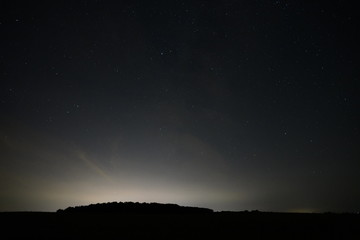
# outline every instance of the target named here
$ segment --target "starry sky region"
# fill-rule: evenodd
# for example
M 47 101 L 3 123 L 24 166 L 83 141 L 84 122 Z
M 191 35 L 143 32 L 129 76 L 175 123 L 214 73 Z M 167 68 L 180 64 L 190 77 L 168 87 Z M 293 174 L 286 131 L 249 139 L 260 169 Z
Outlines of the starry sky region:
M 127 201 L 174 203 L 223 210 L 244 210 L 312 212 L 351 212 L 360 210 L 360 145 L 359 22 L 357 10 L 350 1 L 184 1 L 82 1 L 1 1 L 0 9 L 0 211 L 55 211 L 60 208 L 100 202 Z

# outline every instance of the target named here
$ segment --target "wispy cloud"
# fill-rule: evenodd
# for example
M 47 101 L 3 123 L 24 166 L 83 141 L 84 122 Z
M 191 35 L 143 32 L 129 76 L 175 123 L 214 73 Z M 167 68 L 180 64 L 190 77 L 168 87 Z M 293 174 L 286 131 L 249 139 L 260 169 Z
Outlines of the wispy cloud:
M 99 166 L 87 156 L 85 152 L 81 151 L 77 151 L 77 157 L 90 169 L 103 178 L 111 182 L 113 182 L 113 181 L 110 175 L 103 169 Z

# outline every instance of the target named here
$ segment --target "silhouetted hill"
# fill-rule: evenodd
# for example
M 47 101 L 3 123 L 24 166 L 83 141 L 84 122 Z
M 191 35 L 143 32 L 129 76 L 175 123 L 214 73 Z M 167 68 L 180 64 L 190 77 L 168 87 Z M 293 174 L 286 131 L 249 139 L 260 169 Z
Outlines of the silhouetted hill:
M 212 213 L 213 211 L 212 209 L 195 207 L 181 206 L 174 204 L 147 203 L 121 202 L 112 202 L 110 203 L 101 203 L 84 206 L 69 207 L 64 210 L 59 209 L 57 212 L 60 213 L 124 213 L 153 214 L 187 214 Z

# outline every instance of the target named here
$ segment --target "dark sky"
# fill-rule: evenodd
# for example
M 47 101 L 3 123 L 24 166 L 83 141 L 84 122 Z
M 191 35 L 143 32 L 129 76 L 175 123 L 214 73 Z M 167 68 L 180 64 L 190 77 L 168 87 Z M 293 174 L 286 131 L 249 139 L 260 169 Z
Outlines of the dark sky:
M 25 210 L 53 211 L 70 206 L 114 201 L 166 202 L 205 207 L 218 210 L 307 211 L 358 211 L 360 207 L 360 128 L 359 38 L 358 11 L 347 1 L 230 1 L 175 1 L 27 1 L 2 1 L 0 7 L 0 211 Z

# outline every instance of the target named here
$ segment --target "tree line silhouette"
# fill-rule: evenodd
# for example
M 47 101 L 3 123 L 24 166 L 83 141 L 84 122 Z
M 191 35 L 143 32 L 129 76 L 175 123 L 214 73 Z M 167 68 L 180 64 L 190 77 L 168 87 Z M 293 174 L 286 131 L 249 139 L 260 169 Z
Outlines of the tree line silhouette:
M 60 209 L 56 212 L 61 213 L 127 213 L 150 214 L 197 214 L 211 213 L 214 211 L 211 209 L 205 208 L 184 206 L 180 206 L 176 204 L 172 204 L 168 203 L 167 204 L 155 203 L 150 203 L 128 202 L 111 202 L 107 203 L 100 203 L 83 206 L 69 207 L 64 210 Z

